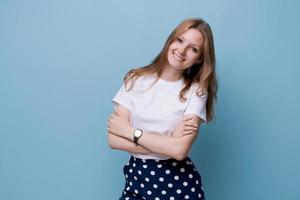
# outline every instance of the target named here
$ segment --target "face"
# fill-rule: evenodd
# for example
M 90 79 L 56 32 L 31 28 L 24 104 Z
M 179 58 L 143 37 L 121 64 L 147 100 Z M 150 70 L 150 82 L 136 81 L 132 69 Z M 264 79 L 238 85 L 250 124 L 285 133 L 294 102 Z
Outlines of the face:
M 204 39 L 202 33 L 196 29 L 191 28 L 182 33 L 184 34 L 178 36 L 170 45 L 168 51 L 167 57 L 169 65 L 174 68 L 182 71 L 190 67 L 199 61 L 201 57 L 201 50 L 203 45 Z

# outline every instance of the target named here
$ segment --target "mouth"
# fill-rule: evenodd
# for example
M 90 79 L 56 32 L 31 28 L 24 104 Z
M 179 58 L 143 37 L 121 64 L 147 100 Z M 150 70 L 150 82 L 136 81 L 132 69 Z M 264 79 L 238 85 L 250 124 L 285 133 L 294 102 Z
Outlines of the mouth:
M 184 62 L 186 60 L 181 56 L 179 55 L 174 52 L 172 53 L 174 58 L 178 61 L 180 62 Z

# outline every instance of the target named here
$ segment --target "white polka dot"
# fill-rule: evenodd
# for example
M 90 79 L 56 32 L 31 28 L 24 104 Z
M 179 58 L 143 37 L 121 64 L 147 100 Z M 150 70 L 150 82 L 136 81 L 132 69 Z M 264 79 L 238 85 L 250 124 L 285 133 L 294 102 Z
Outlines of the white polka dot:
M 169 188 L 172 188 L 173 186 L 172 182 L 171 184 L 170 182 L 168 185 Z
M 158 188 L 158 185 L 157 184 L 153 184 L 153 188 Z
M 192 180 L 193 176 L 192 174 L 191 174 L 189 174 L 189 178 L 191 178 Z
M 133 167 L 136 167 L 136 165 L 137 164 L 133 163 Z
M 142 159 L 142 162 L 145 163 L 147 161 L 144 159 Z
M 162 167 L 162 164 L 158 164 L 157 167 L 160 168 Z
M 132 186 L 132 182 L 129 182 L 129 185 Z
M 162 178 L 161 176 L 159 179 L 160 182 L 163 182 L 164 180 L 163 176 Z
M 140 185 L 141 188 L 144 188 L 144 184 L 142 182 Z
M 126 189 L 127 191 L 130 190 L 130 187 L 127 187 Z
M 145 179 L 146 182 L 149 182 L 150 179 L 147 177 Z
M 195 192 L 195 188 L 193 186 L 191 189 L 192 192 Z
M 134 171 L 131 169 L 129 169 L 129 172 L 132 173 Z
M 185 199 L 189 199 L 189 195 L 185 195 L 184 199 L 185 197 Z
M 162 195 L 165 195 L 167 193 L 165 192 L 167 191 L 163 190 L 161 191 Z
M 130 163 L 129 162 L 125 164 L 127 165 L 128 167 Z
M 149 189 L 147 192 L 148 195 L 151 195 L 152 193 Z
M 186 164 L 189 165 L 191 163 L 188 161 L 186 161 Z
M 138 169 L 138 174 L 141 175 L 143 173 L 139 170 Z
M 129 200 L 129 197 L 126 197 L 125 200 Z
M 151 175 L 155 175 L 155 172 L 153 171 L 150 172 Z
M 155 159 L 156 162 L 159 162 L 159 159 Z
M 147 165 L 143 165 L 143 168 L 147 168 Z
M 198 186 L 199 182 L 197 179 L 195 182 Z
M 199 192 L 198 197 L 199 198 L 201 198 L 201 194 Z
M 156 197 L 155 200 L 160 200 L 160 198 L 158 197 Z
M 137 178 L 138 177 L 134 176 L 134 179 L 137 180 Z
M 179 194 L 182 192 L 180 191 L 182 190 L 178 189 L 175 191 Z
M 189 184 L 187 182 L 183 182 L 183 185 L 186 186 Z
M 177 162 L 174 161 L 172 164 L 172 166 L 177 166 Z
M 125 176 L 126 180 L 128 177 L 128 175 L 126 173 Z
M 165 172 L 166 174 L 170 174 L 170 170 L 166 170 Z
M 134 190 L 135 193 L 138 194 L 138 190 Z
M 175 181 L 176 180 L 179 180 L 179 176 L 175 175 L 177 176 L 174 176 Z
M 125 194 L 127 194 L 127 192 L 125 191 L 122 192 Z
M 181 172 L 185 172 L 185 169 L 183 168 L 180 169 Z
M 175 200 L 175 198 L 174 197 L 170 197 L 170 200 Z

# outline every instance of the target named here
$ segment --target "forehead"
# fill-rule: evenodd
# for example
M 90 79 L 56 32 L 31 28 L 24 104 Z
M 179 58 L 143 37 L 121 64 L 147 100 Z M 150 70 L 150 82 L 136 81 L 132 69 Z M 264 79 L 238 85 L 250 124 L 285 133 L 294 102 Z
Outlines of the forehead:
M 191 28 L 187 30 L 182 33 L 181 36 L 185 38 L 184 39 L 193 44 L 200 46 L 202 46 L 204 39 L 203 35 L 202 34 L 199 30 L 192 28 Z

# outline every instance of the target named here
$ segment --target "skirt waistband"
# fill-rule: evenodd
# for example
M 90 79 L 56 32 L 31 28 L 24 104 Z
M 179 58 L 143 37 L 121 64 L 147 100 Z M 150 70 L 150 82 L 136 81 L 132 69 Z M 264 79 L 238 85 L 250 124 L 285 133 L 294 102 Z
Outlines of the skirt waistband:
M 189 164 L 193 165 L 193 163 L 189 157 L 187 157 L 184 159 L 179 161 L 175 159 L 172 158 L 164 160 L 154 159 L 144 159 L 138 158 L 134 156 L 131 156 L 129 161 L 130 163 L 135 162 L 137 164 L 143 164 L 145 163 L 149 165 L 154 164 L 152 165 L 161 164 L 171 164 L 175 165 L 176 162 L 176 165 L 186 165 L 184 164 L 191 165 Z

